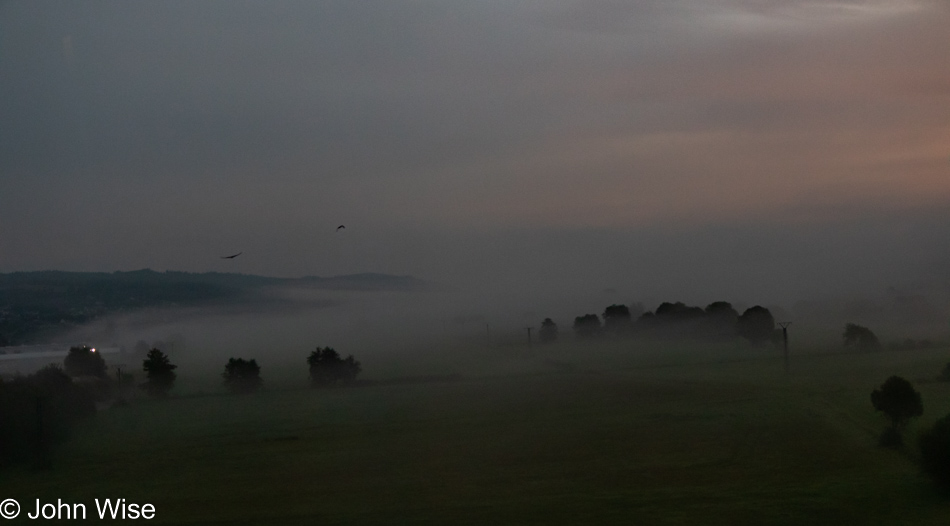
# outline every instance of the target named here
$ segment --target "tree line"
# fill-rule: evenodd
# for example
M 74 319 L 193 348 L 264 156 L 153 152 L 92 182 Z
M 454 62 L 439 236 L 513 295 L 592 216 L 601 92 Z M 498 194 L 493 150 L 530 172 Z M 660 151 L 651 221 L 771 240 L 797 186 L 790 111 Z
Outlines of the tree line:
M 109 374 L 107 365 L 101 354 L 88 346 L 73 346 L 61 365 L 51 364 L 30 375 L 17 377 L 7 381 L 0 380 L 0 467 L 24 463 L 43 468 L 51 466 L 51 449 L 69 438 L 79 424 L 95 415 L 97 403 L 124 405 L 136 390 L 132 375 L 117 370 L 113 376 Z M 352 384 L 362 369 L 361 364 L 351 355 L 344 358 L 331 347 L 317 347 L 307 358 L 310 385 L 315 388 Z M 177 365 L 172 363 L 168 355 L 156 347 L 147 352 L 142 364 L 145 381 L 136 387 L 157 400 L 167 397 L 175 384 Z M 260 365 L 254 359 L 230 358 L 224 367 L 223 384 L 231 393 L 247 394 L 258 390 L 263 384 Z
M 575 317 L 572 328 L 576 337 L 585 340 L 608 336 L 619 337 L 649 336 L 660 337 L 683 337 L 720 340 L 725 340 L 740 336 L 755 344 L 759 344 L 774 340 L 780 336 L 774 317 L 768 309 L 759 305 L 746 309 L 741 315 L 729 302 L 716 301 L 703 308 L 687 305 L 681 302 L 663 302 L 653 311 L 645 311 L 637 305 L 634 309 L 622 304 L 611 304 L 599 315 L 590 313 Z M 550 318 L 545 318 L 540 325 L 539 337 L 542 342 L 552 342 L 558 340 L 559 330 L 556 322 Z
M 637 305 L 632 309 L 624 304 L 611 304 L 599 315 L 590 313 L 575 317 L 572 326 L 575 337 L 581 340 L 590 340 L 602 337 L 641 337 L 688 338 L 712 341 L 728 341 L 740 336 L 755 346 L 770 342 L 777 344 L 782 341 L 783 333 L 769 309 L 758 305 L 746 309 L 741 315 L 729 302 L 716 301 L 703 308 L 687 305 L 681 302 L 665 302 L 660 304 L 655 311 L 645 311 Z M 882 347 L 876 335 L 866 327 L 847 322 L 843 336 L 843 347 L 866 351 L 878 350 Z M 541 323 L 538 334 L 541 343 L 552 343 L 559 339 L 559 328 L 556 322 L 550 318 L 545 318 Z M 917 346 L 923 348 L 930 343 L 923 339 Z

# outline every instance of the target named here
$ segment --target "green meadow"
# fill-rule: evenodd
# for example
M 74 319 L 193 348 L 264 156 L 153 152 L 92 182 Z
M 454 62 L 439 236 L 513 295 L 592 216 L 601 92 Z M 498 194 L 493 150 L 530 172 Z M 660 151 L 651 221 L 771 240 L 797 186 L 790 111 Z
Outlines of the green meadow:
M 103 411 L 56 453 L 52 470 L 13 469 L 0 475 L 0 497 L 17 499 L 26 511 L 35 509 L 35 501 L 86 503 L 90 521 L 98 522 L 93 499 L 118 498 L 156 506 L 155 524 L 235 525 L 352 524 L 940 524 L 950 524 L 950 498 L 938 493 L 916 467 L 916 430 L 950 412 L 950 385 L 932 380 L 950 359 L 950 349 L 868 353 L 794 352 L 787 376 L 779 353 L 773 349 L 617 342 L 587 345 L 446 349 L 416 359 L 420 369 L 438 376 L 400 382 L 364 362 L 366 381 L 357 387 L 313 391 L 291 378 L 271 382 L 264 364 L 265 389 L 250 396 L 184 389 L 166 401 L 139 400 Z M 886 421 L 871 408 L 870 392 L 894 373 L 910 380 L 923 395 L 925 415 L 907 430 L 905 451 L 882 450 L 876 443 Z

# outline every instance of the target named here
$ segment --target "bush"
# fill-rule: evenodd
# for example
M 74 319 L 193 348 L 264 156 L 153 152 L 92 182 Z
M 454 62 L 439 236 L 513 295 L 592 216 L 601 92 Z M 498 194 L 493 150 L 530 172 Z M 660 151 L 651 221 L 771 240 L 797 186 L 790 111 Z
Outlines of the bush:
M 225 386 L 233 393 L 245 394 L 253 392 L 260 388 L 262 384 L 262 380 L 260 376 L 260 367 L 254 359 L 249 360 L 230 358 L 225 367 L 225 371 L 222 375 L 224 379 Z
M 332 348 L 328 347 L 322 348 L 318 347 L 309 356 L 307 360 L 311 385 L 315 387 L 329 386 L 338 382 L 351 383 L 361 371 L 361 364 L 351 355 L 345 359 L 341 359 L 339 354 Z

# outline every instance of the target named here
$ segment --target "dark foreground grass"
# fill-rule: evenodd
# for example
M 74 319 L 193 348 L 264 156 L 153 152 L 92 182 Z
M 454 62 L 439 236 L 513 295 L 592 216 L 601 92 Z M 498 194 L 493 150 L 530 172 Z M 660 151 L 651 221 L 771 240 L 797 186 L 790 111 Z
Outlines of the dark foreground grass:
M 875 442 L 884 422 L 870 409 L 869 391 L 891 374 L 920 375 L 942 359 L 938 352 L 885 358 L 853 355 L 802 357 L 793 376 L 785 379 L 773 359 L 695 361 L 670 367 L 618 367 L 547 374 L 473 378 L 460 381 L 367 386 L 353 389 L 265 391 L 252 396 L 199 396 L 138 403 L 105 411 L 58 454 L 52 471 L 15 471 L 2 474 L 2 498 L 13 497 L 32 508 L 36 500 L 87 503 L 91 522 L 98 522 L 92 500 L 112 497 L 155 504 L 160 524 L 950 524 L 950 502 L 934 492 L 915 466 L 913 448 L 903 453 L 878 449 Z M 925 409 L 932 420 L 950 411 L 950 389 L 941 383 L 924 384 Z

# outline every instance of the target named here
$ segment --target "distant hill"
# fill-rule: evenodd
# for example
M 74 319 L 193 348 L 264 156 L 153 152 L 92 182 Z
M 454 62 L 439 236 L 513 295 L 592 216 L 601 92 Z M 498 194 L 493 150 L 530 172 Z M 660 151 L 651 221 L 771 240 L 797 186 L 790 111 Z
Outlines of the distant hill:
M 0 346 L 32 343 L 37 339 L 92 321 L 101 316 L 145 308 L 189 306 L 259 300 L 264 289 L 282 287 L 306 288 L 318 290 L 354 291 L 417 290 L 423 287 L 422 281 L 412 277 L 370 273 L 329 277 L 277 278 L 242 274 L 216 273 L 158 272 L 147 269 L 127 272 L 101 273 L 51 271 L 0 273 Z

